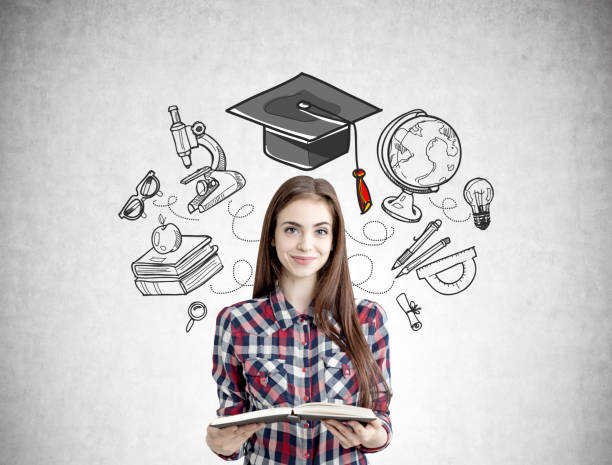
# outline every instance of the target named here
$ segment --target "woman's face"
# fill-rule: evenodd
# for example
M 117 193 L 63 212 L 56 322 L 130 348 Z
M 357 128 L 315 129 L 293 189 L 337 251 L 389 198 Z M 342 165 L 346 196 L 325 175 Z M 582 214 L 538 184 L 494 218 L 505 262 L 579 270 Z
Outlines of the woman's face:
M 327 261 L 333 245 L 333 217 L 326 200 L 319 198 L 308 198 L 295 199 L 278 213 L 272 244 L 283 267 L 283 272 L 287 278 L 303 278 L 315 276 Z

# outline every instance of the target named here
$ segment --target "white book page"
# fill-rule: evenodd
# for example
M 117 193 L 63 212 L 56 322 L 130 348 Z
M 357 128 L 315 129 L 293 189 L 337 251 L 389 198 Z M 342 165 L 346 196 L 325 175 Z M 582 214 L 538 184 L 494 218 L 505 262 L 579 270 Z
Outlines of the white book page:
M 246 412 L 241 414 L 231 415 L 217 418 L 210 423 L 211 426 L 222 426 L 243 420 L 253 420 L 253 424 L 259 421 L 264 421 L 269 418 L 291 415 L 293 409 L 285 407 L 279 407 L 277 408 L 272 408 L 264 410 L 250 412 Z
M 375 416 L 371 409 L 356 406 L 340 404 L 335 404 L 321 402 L 304 404 L 294 408 L 295 415 L 308 414 L 324 415 L 328 414 L 338 416 L 343 416 L 350 417 L 359 416 L 366 417 L 371 416 L 375 419 Z

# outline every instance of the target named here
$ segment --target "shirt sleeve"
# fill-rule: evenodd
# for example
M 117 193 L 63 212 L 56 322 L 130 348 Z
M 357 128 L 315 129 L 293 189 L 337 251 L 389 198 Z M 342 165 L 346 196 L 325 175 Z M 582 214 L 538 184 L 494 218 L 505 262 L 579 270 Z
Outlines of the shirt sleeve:
M 381 446 L 377 448 L 366 448 L 360 445 L 358 449 L 365 453 L 371 453 L 380 451 L 386 448 L 389 444 L 392 438 L 392 426 L 390 416 L 389 404 L 391 399 L 391 384 L 390 361 L 389 337 L 386 325 L 387 321 L 387 317 L 385 312 L 378 304 L 374 304 L 370 313 L 368 333 L 368 342 L 372 351 L 375 360 L 381 370 L 383 377 L 389 388 L 389 395 L 385 392 L 384 385 L 381 381 L 378 385 L 378 390 L 379 394 L 374 412 L 381 421 L 383 426 L 387 431 L 387 441 Z
M 245 391 L 246 383 L 242 371 L 241 364 L 235 354 L 234 338 L 232 330 L 231 315 L 231 308 L 227 307 L 220 312 L 217 317 L 214 342 L 212 375 L 217 385 L 217 390 L 219 401 L 218 416 L 234 415 L 248 411 L 248 399 Z M 217 455 L 225 460 L 237 460 L 243 456 L 250 438 L 231 456 Z

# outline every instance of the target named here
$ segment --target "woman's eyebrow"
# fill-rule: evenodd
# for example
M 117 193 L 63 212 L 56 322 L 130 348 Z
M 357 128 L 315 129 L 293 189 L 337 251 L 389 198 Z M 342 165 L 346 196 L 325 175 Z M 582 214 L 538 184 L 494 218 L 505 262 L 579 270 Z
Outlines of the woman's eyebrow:
M 289 225 L 293 226 L 302 227 L 303 226 L 299 223 L 294 221 L 284 221 L 284 222 L 280 224 L 285 225 Z M 313 227 L 317 227 L 325 225 L 330 226 L 332 225 L 330 223 L 326 221 L 321 221 L 323 222 L 319 222 L 313 225 Z

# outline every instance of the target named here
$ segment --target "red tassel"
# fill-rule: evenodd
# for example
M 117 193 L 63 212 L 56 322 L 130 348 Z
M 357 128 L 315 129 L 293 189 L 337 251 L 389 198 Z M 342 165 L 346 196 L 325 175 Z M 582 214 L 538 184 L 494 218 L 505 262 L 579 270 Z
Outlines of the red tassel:
M 357 169 L 352 172 L 352 176 L 356 178 L 356 185 L 357 197 L 359 205 L 362 215 L 368 211 L 372 204 L 369 190 L 363 178 L 366 174 L 365 170 L 361 169 Z

